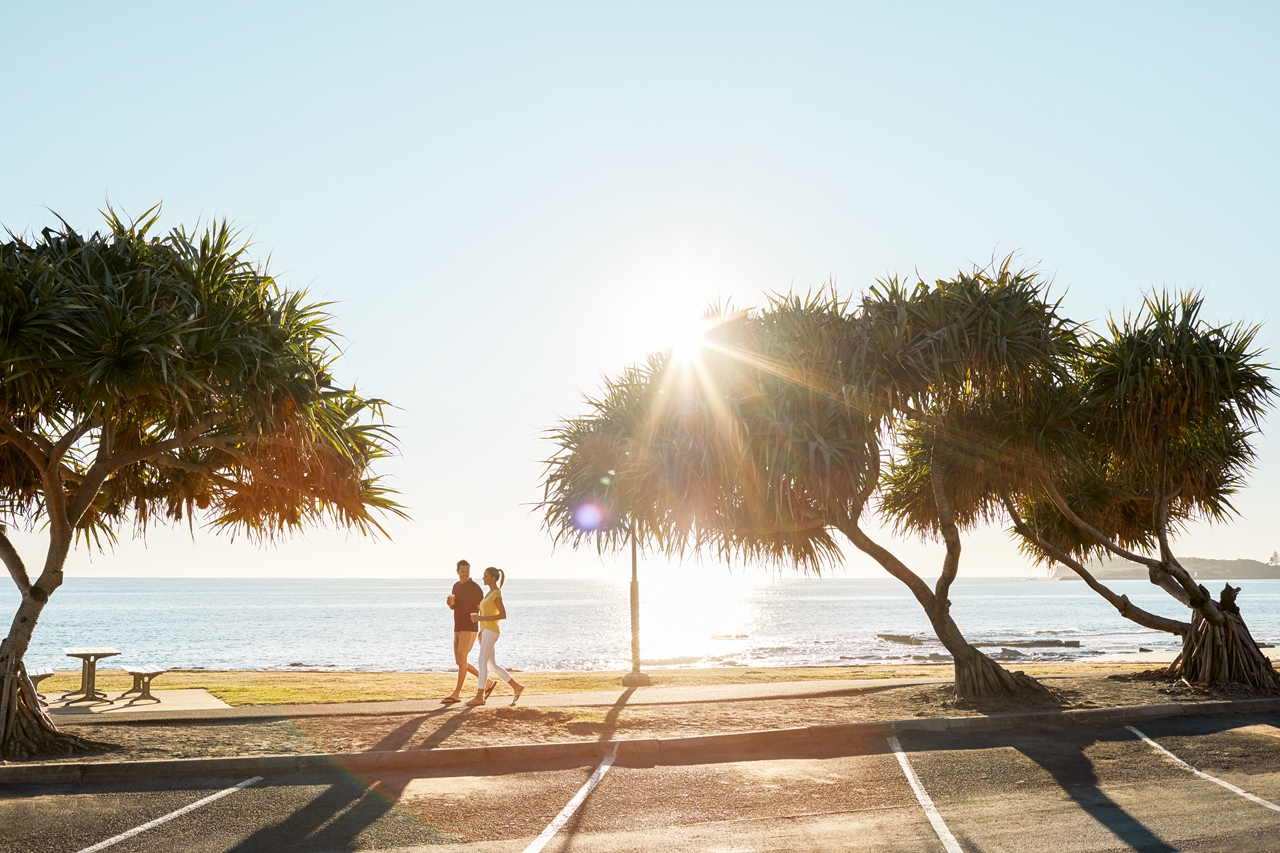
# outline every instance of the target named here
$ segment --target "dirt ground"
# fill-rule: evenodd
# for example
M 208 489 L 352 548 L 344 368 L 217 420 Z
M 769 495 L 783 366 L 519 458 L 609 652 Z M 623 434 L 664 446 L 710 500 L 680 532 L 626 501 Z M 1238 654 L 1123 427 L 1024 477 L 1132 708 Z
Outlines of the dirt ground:
M 97 760 L 120 760 L 265 754 L 293 754 L 439 748 L 522 743 L 682 736 L 919 717 L 967 716 L 1023 710 L 1058 708 L 1064 710 L 1171 702 L 1195 702 L 1218 697 L 1168 691 L 1167 684 L 1123 675 L 1084 675 L 1043 680 L 1053 697 L 1032 704 L 988 703 L 978 708 L 956 700 L 947 684 L 847 688 L 828 696 L 788 700 L 734 700 L 654 705 L 577 708 L 508 707 L 498 695 L 485 708 L 469 709 L 455 705 L 421 714 L 311 717 L 266 722 L 142 723 L 73 726 L 74 733 L 113 746 Z

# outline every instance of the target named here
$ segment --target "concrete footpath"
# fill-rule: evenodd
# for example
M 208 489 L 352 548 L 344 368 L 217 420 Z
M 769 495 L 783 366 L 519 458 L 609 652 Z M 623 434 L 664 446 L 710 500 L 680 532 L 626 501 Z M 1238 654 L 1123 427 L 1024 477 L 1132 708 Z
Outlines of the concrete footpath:
M 518 706 L 530 708 L 610 708 L 624 701 L 627 706 L 701 704 L 721 702 L 814 699 L 870 692 L 899 686 L 945 684 L 951 683 L 953 678 L 893 678 L 889 679 L 842 679 L 750 684 L 636 688 L 572 693 L 523 694 Z M 59 714 L 55 720 L 59 726 L 154 722 L 258 721 L 315 717 L 378 716 L 424 713 L 442 708 L 438 698 L 419 700 L 223 707 L 157 706 L 134 706 L 106 714 Z M 491 705 L 502 705 L 506 699 L 494 696 Z
M 350 770 L 426 769 L 464 766 L 475 769 L 596 758 L 615 751 L 619 760 L 642 764 L 673 760 L 700 761 L 732 754 L 801 751 L 819 745 L 892 735 L 903 731 L 986 732 L 1032 726 L 1120 724 L 1171 717 L 1280 712 L 1280 699 L 1246 700 L 1159 704 L 1063 711 L 1057 710 L 958 717 L 933 717 L 786 728 L 682 737 L 585 740 L 547 743 L 326 754 L 243 756 L 132 761 L 80 761 L 0 765 L 0 783 L 81 781 L 322 772 L 339 767 Z M 791 700 L 878 690 L 898 686 L 948 683 L 950 679 L 884 679 L 664 688 L 530 696 L 520 704 L 535 707 L 604 707 L 752 700 Z M 437 699 L 424 701 L 159 711 L 155 710 L 78 719 L 59 718 L 59 725 L 114 723 L 240 721 L 322 716 L 418 714 L 441 708 Z

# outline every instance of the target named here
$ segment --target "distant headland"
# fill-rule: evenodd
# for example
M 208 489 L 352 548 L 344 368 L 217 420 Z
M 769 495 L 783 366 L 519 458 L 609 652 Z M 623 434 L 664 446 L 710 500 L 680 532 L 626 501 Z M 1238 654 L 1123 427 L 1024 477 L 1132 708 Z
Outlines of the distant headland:
M 1280 566 L 1250 559 L 1226 560 L 1192 557 L 1179 560 L 1184 568 L 1200 580 L 1280 579 Z M 1127 561 L 1118 560 L 1105 562 L 1095 561 L 1085 566 L 1098 580 L 1148 579 L 1148 572 L 1146 567 Z M 1060 580 L 1080 580 L 1079 576 L 1067 569 L 1058 568 L 1054 576 Z

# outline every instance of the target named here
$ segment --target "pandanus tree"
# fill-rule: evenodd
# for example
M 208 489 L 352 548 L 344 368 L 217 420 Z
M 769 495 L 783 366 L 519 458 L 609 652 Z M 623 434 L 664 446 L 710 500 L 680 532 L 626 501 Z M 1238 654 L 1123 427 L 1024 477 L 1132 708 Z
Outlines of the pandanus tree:
M 897 459 L 887 474 L 881 508 L 903 529 L 929 536 L 940 536 L 942 528 L 931 480 L 936 469 L 949 470 L 953 489 L 944 496 L 962 528 L 1007 518 L 1027 553 L 1041 561 L 1056 562 L 1075 572 L 1124 617 L 1144 627 L 1181 636 L 1185 648 L 1168 673 L 1196 682 L 1239 683 L 1270 691 L 1276 690 L 1275 671 L 1250 637 L 1234 599 L 1238 589 L 1227 586 L 1218 602 L 1181 567 L 1171 549 L 1172 536 L 1191 519 L 1223 520 L 1233 513 L 1229 498 L 1238 489 L 1254 458 L 1250 437 L 1273 391 L 1252 345 L 1257 330 L 1237 327 L 1211 327 L 1199 321 L 1200 299 L 1150 298 L 1139 317 L 1110 324 L 1108 335 L 1064 337 L 1043 353 L 1044 362 L 1061 365 L 991 394 L 968 394 L 960 407 L 933 406 L 904 429 Z M 1120 556 L 1148 566 L 1150 579 L 1193 611 L 1189 622 L 1147 612 L 1097 579 L 1085 564 L 1096 556 Z M 1035 310 L 1049 303 L 1034 285 L 1017 295 Z
M 558 448 L 548 464 L 543 505 L 546 525 L 557 541 L 615 549 L 631 534 L 674 556 L 692 551 L 818 570 L 841 553 L 833 533 L 839 531 L 911 590 L 955 662 L 957 693 L 973 699 L 1043 690 L 1034 680 L 1005 670 L 966 641 L 950 613 L 948 593 L 959 567 L 960 542 L 951 536 L 940 578 L 933 587 L 861 528 L 860 521 L 880 482 L 883 442 L 904 411 L 928 398 L 921 384 L 921 364 L 937 365 L 937 347 L 912 323 L 920 318 L 902 313 L 901 289 L 891 286 L 888 298 L 872 297 L 857 311 L 833 293 L 775 298 L 764 311 L 727 316 L 707 336 L 697 357 L 680 359 L 664 353 L 606 383 L 604 394 L 588 401 L 589 415 L 564 421 L 550 436 Z
M 1027 526 L 1017 503 L 1045 477 L 1046 459 L 1074 460 L 1057 466 L 1063 472 L 1078 470 L 1082 415 L 1078 400 L 1066 390 L 1075 380 L 1084 330 L 1060 315 L 1060 302 L 1050 301 L 1034 271 L 1012 271 L 1007 258 L 998 270 L 980 271 L 907 294 L 897 291 L 892 301 L 907 303 L 900 311 L 934 319 L 921 324 L 916 333 L 933 342 L 936 353 L 923 368 L 938 390 L 904 417 L 896 434 L 895 455 L 883 478 L 878 509 L 903 533 L 938 540 L 1010 517 L 1033 557 L 1061 560 L 1127 617 L 1151 629 L 1182 633 L 1188 625 L 1142 610 L 1098 581 L 1081 562 L 1061 553 Z
M 948 594 L 958 572 L 962 548 L 961 532 L 989 515 L 991 503 L 974 499 L 972 473 L 922 444 L 920 435 L 937 433 L 1000 400 L 1023 404 L 1032 397 L 1031 388 L 1054 381 L 1061 368 L 1056 355 L 1073 347 L 1077 326 L 1060 315 L 1057 304 L 1028 298 L 1038 290 L 1034 274 L 1012 270 L 1009 257 L 1002 264 L 960 273 L 952 279 L 904 286 L 895 279 L 878 283 L 861 300 L 855 355 L 843 369 L 847 387 L 868 389 L 863 393 L 881 397 L 889 431 L 889 463 L 880 477 L 879 509 L 902 530 L 939 540 L 946 546 L 942 569 L 931 595 L 916 594 L 944 645 L 956 660 L 957 691 L 966 696 L 983 697 L 1045 691 L 1037 682 L 1019 673 L 1009 673 L 959 637 L 948 636 L 953 625 Z M 899 578 L 906 566 L 856 528 L 848 534 L 854 544 Z M 1004 458 L 1017 442 L 1008 442 L 1002 451 L 987 454 L 988 463 Z M 988 473 L 999 476 L 1001 465 L 988 466 Z
M 1211 685 L 1240 684 L 1270 693 L 1280 692 L 1280 676 L 1251 636 L 1237 602 L 1238 588 L 1226 585 L 1217 599 L 1181 565 L 1172 547 L 1175 536 L 1190 520 L 1223 521 L 1236 514 L 1230 499 L 1243 484 L 1256 456 L 1251 441 L 1276 391 L 1255 344 L 1258 328 L 1238 325 L 1214 326 L 1201 319 L 1202 297 L 1190 293 L 1177 298 L 1157 294 L 1146 299 L 1139 313 L 1109 322 L 1107 331 L 1082 348 L 1070 381 L 1053 390 L 1076 436 L 1061 452 L 1045 456 L 1041 474 L 1004 498 L 1015 530 L 1037 556 L 1071 567 L 1105 596 L 1109 592 L 1089 576 L 1081 564 L 1093 556 L 1119 557 L 1147 567 L 1150 580 L 1191 610 L 1189 624 L 1169 619 L 1158 625 L 1122 597 L 1108 596 L 1122 613 L 1143 625 L 1181 635 L 1184 648 L 1168 671 L 1169 676 Z
M 0 244 L 0 556 L 22 597 L 0 651 L 0 753 L 9 758 L 66 752 L 87 744 L 57 729 L 39 704 L 23 662 L 39 618 L 63 580 L 64 563 L 76 542 L 89 546 L 107 544 L 128 524 L 141 535 L 153 524 L 182 521 L 269 540 L 310 525 L 330 523 L 368 533 L 379 530 L 378 512 L 401 513 L 391 494 L 371 472 L 371 465 L 393 449 L 393 438 L 382 419 L 382 402 L 333 383 L 336 345 L 324 307 L 280 287 L 267 271 L 254 263 L 225 221 L 193 236 L 180 229 L 154 237 L 159 211 L 154 209 L 129 223 L 108 212 L 106 232 L 83 236 L 68 226 Z M 35 579 L 10 534 L 14 530 L 39 530 L 47 542 Z

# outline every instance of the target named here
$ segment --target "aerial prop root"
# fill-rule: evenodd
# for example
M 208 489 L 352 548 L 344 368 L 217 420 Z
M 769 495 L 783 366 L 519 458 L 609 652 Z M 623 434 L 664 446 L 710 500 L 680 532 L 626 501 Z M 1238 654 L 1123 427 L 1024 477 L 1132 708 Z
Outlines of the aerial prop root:
M 1020 671 L 1009 672 L 975 647 L 968 646 L 967 661 L 957 660 L 955 667 L 955 692 L 960 698 L 973 699 L 1013 698 L 1018 699 L 1041 698 L 1052 698 L 1053 694 L 1040 682 Z
M 1257 645 L 1240 614 L 1224 608 L 1221 612 L 1225 619 L 1224 625 L 1215 625 L 1198 612 L 1192 612 L 1191 628 L 1184 639 L 1182 651 L 1163 674 L 1171 680 L 1183 680 L 1189 684 L 1216 687 L 1239 685 L 1260 693 L 1271 695 L 1280 695 L 1280 677 L 1272 663 Z
M 60 731 L 40 705 L 34 686 L 28 677 L 24 665 L 20 662 L 15 666 L 4 666 L 5 675 L 0 687 L 0 733 L 0 757 L 11 760 L 66 755 L 82 752 L 99 752 L 111 746 Z

